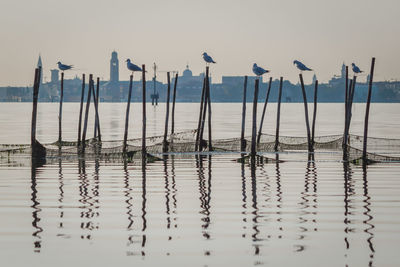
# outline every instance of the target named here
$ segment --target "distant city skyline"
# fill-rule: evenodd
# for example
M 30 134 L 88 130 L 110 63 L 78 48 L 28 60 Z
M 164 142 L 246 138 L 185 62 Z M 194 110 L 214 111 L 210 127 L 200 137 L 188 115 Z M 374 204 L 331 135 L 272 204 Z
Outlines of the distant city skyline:
M 253 62 L 271 70 L 271 76 L 275 78 L 282 76 L 293 83 L 297 83 L 298 72 L 293 63 L 296 58 L 313 68 L 320 82 L 327 82 L 333 75 L 337 75 L 343 62 L 348 65 L 355 61 L 367 74 L 372 56 L 377 57 L 375 80 L 379 81 L 400 78 L 398 63 L 400 59 L 400 25 L 397 12 L 400 8 L 400 2 L 396 0 L 375 1 L 371 0 L 335 1 L 306 0 L 302 1 L 292 0 L 247 1 L 231 0 L 179 1 L 93 0 L 80 1 L 72 0 L 66 2 L 43 0 L 34 1 L 20 0 L 0 0 L 0 34 L 2 38 L 0 53 L 0 86 L 24 86 L 32 84 L 34 70 L 40 53 L 42 58 L 45 78 L 50 81 L 50 70 L 56 68 L 59 61 L 74 65 L 76 69 L 65 74 L 68 79 L 83 73 L 90 73 L 109 81 L 109 55 L 114 50 L 118 52 L 120 63 L 119 80 L 129 80 L 129 73 L 125 66 L 125 58 L 130 58 L 137 64 L 146 64 L 150 79 L 153 61 L 163 70 L 178 70 L 181 74 L 188 63 L 195 74 L 203 72 L 205 66 L 201 54 L 206 51 L 218 62 L 211 69 L 214 82 L 220 82 L 222 76 L 253 75 L 251 69 Z M 313 74 L 309 73 L 305 78 L 311 83 Z M 165 77 L 160 74 L 160 81 L 164 82 Z

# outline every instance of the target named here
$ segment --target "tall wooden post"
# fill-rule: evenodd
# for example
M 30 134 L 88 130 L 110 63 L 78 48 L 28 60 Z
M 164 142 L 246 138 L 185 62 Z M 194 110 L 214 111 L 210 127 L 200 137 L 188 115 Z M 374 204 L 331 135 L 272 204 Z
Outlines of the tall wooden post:
M 129 121 L 130 105 L 132 92 L 133 80 L 133 72 L 131 76 L 130 74 L 130 79 L 128 96 L 126 112 L 125 123 L 124 137 L 123 146 L 123 153 L 126 154 L 127 150 L 127 139 L 128 135 Z
M 270 77 L 269 82 L 268 88 L 267 91 L 266 96 L 262 113 L 259 129 L 257 137 L 257 146 L 260 142 L 260 141 L 262 133 L 262 129 L 264 121 L 265 115 L 266 110 L 269 98 L 271 86 L 272 84 L 272 77 Z
M 251 155 L 253 158 L 256 154 L 256 143 L 257 125 L 256 126 L 257 110 L 258 95 L 259 87 L 259 79 L 258 77 L 255 81 L 255 87 L 253 101 L 253 105 L 252 124 L 252 134 L 251 151 Z
M 244 150 L 245 152 L 246 146 L 246 142 L 244 138 L 245 132 L 245 124 L 246 110 L 246 106 L 247 88 L 247 82 L 248 78 L 247 74 L 244 78 L 244 86 L 243 93 L 242 112 L 242 116 L 241 133 L 240 144 L 242 153 Z
M 373 77 L 374 73 L 375 57 L 373 57 L 372 60 L 370 73 L 370 77 L 368 89 L 368 94 L 367 98 L 366 109 L 364 125 L 364 130 L 363 149 L 363 153 L 362 157 L 364 166 L 366 164 L 368 159 L 367 156 L 368 127 L 369 119 L 369 114 L 370 106 L 372 91 Z
M 167 72 L 167 91 L 166 108 L 166 112 L 165 125 L 163 143 L 163 152 L 167 152 L 168 150 L 167 136 L 168 132 L 169 111 L 170 93 L 170 72 Z
M 345 96 L 344 100 L 345 106 L 345 119 L 343 139 L 342 146 L 343 144 L 343 157 L 344 161 L 346 159 L 347 149 L 348 136 L 346 135 L 347 133 L 347 127 L 348 109 L 348 103 L 349 99 L 348 94 L 349 96 L 348 81 L 348 66 L 346 66 L 345 81 Z
M 142 125 L 143 123 L 142 130 L 142 159 L 146 159 L 146 115 L 146 89 L 145 70 L 145 66 L 143 63 L 142 68 Z
M 277 110 L 276 130 L 275 141 L 274 150 L 277 151 L 278 151 L 279 143 L 280 125 L 280 113 L 281 101 L 283 82 L 283 77 L 280 77 L 279 93 L 278 97 Z
M 208 150 L 210 151 L 214 150 L 212 148 L 212 125 L 211 114 L 212 116 L 211 107 L 211 100 L 210 91 L 209 72 L 209 68 L 207 65 L 206 70 L 206 90 L 207 101 L 208 111 Z
M 63 92 L 64 76 L 64 72 L 62 72 L 61 75 L 61 81 L 60 96 L 59 113 L 59 129 L 58 144 L 61 148 L 62 138 L 62 114 L 63 96 Z
M 40 73 L 41 67 L 35 69 L 34 81 L 33 88 L 33 107 L 32 111 L 31 130 L 31 144 L 32 152 L 33 152 L 36 141 L 36 133 L 37 111 L 38 95 L 38 91 L 39 87 L 38 86 L 40 79 Z
M 175 134 L 174 133 L 175 121 L 175 109 L 176 97 L 176 93 L 178 78 L 178 73 L 176 73 L 175 77 L 173 93 L 173 97 L 172 112 L 171 131 L 171 135 Z
M 205 85 L 206 81 L 204 77 L 203 82 L 202 93 L 201 95 L 200 108 L 198 124 L 196 136 L 195 151 L 201 151 L 201 145 L 200 135 L 202 123 L 203 111 L 203 107 L 205 95 Z
M 311 144 L 314 151 L 314 147 L 315 129 L 316 118 L 317 110 L 317 103 L 318 85 L 318 80 L 315 81 L 314 96 L 314 110 L 313 114 L 312 129 L 312 139 Z
M 84 125 L 82 137 L 82 153 L 86 152 L 85 151 L 86 141 L 86 135 L 88 123 L 89 110 L 90 106 L 91 96 L 91 89 L 93 85 L 93 76 L 91 73 L 89 76 L 89 82 L 88 86 L 89 86 L 88 90 L 86 107 L 85 114 Z
M 85 83 L 85 74 L 83 74 L 82 77 L 82 86 L 81 95 L 80 108 L 79 115 L 78 132 L 78 145 L 77 143 L 78 148 L 80 147 L 81 143 L 81 137 L 82 123 L 82 119 L 83 103 L 84 99 Z
M 203 149 L 206 145 L 203 137 L 204 135 L 204 131 L 206 119 L 207 111 L 208 98 L 207 89 L 207 78 L 205 78 L 205 88 L 203 106 L 203 111 L 201 120 L 200 133 L 199 139 L 200 139 L 199 147 L 199 151 L 202 151 Z
M 355 91 L 356 79 L 356 75 L 355 77 L 354 75 L 353 80 L 350 81 L 350 87 L 348 103 L 348 110 L 347 127 L 347 134 L 346 132 L 347 137 L 349 136 L 349 132 L 352 116 L 352 107 Z
M 94 102 L 95 112 L 94 137 L 95 139 L 98 135 L 98 140 L 101 141 L 101 137 L 100 124 L 98 108 L 99 94 L 99 84 L 100 82 L 98 77 L 97 79 L 97 85 L 96 94 L 95 92 L 94 85 L 94 81 L 93 83 L 92 90 Z
M 308 106 L 307 101 L 303 78 L 301 72 L 299 75 L 300 79 L 302 92 L 304 104 L 305 114 L 305 118 L 307 131 L 308 149 L 309 152 L 313 152 L 313 150 L 311 142 L 311 138 L 309 122 L 308 110 Z

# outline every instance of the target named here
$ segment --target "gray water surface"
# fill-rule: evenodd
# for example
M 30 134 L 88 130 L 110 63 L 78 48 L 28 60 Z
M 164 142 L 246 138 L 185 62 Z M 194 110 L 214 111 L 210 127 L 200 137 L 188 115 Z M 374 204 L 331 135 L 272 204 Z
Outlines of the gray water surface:
M 293 152 L 265 153 L 266 157 L 282 160 L 253 166 L 235 161 L 241 155 L 233 153 L 159 155 L 163 160 L 141 166 L 133 163 L 57 159 L 50 159 L 42 165 L 32 166 L 29 157 L 21 155 L 9 160 L 3 158 L 0 167 L 0 248 L 1 266 L 277 266 L 400 266 L 399 246 L 400 236 L 400 163 L 370 165 L 367 169 L 340 161 L 343 155 L 338 151 L 317 151 L 313 159 L 304 151 Z M 0 143 L 29 143 L 30 104 L 0 104 Z M 371 115 L 371 136 L 398 138 L 400 132 L 399 117 L 399 105 L 374 104 Z M 213 108 L 214 138 L 239 137 L 240 127 L 240 104 L 214 104 Z M 102 104 L 104 140 L 122 139 L 124 104 Z M 39 104 L 39 141 L 54 142 L 57 137 L 57 104 Z M 342 133 L 341 106 L 337 104 L 321 104 L 317 135 Z M 285 104 L 282 108 L 282 135 L 304 136 L 304 114 L 300 104 Z M 198 104 L 178 104 L 177 131 L 193 129 L 196 124 Z M 75 140 L 77 104 L 66 104 L 64 118 L 65 140 Z M 149 135 L 161 135 L 163 130 L 164 110 L 161 105 L 156 111 L 148 107 Z M 362 131 L 363 105 L 355 105 L 353 132 Z M 275 118 L 271 115 L 266 122 L 265 132 L 270 133 L 274 131 Z M 141 128 L 132 126 L 131 137 L 140 137 Z M 133 117 L 133 125 L 140 123 L 141 115 Z M 275 107 L 270 105 L 272 115 Z

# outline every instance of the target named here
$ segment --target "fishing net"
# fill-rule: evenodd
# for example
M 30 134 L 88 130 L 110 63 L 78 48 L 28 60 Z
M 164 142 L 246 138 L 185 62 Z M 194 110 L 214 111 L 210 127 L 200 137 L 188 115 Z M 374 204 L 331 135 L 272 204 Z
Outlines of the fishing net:
M 400 139 L 393 139 L 368 137 L 368 159 L 372 162 L 400 162 Z M 84 152 L 85 158 L 92 157 L 108 160 L 117 159 L 124 157 L 123 148 L 123 140 L 103 141 L 101 142 L 96 139 L 90 139 L 85 142 L 86 146 Z M 192 152 L 196 152 L 196 130 L 190 130 L 169 135 L 167 139 L 167 152 L 177 153 Z M 46 157 L 50 158 L 61 157 L 75 157 L 78 155 L 82 155 L 82 151 L 77 149 L 77 142 L 62 141 L 61 146 L 57 143 L 43 145 L 46 150 Z M 328 136 L 318 136 L 314 138 L 314 148 L 316 151 L 321 150 L 342 151 L 343 139 L 343 135 L 330 135 Z M 279 136 L 277 151 L 308 150 L 307 137 Z M 241 152 L 241 142 L 240 138 L 231 138 L 229 139 L 222 139 L 212 140 L 212 151 Z M 358 161 L 362 156 L 363 136 L 351 135 L 349 136 L 348 159 L 352 161 Z M 15 154 L 26 154 L 31 153 L 30 145 L 7 144 L 5 145 L 0 145 L 0 157 L 3 158 Z M 146 138 L 146 152 L 152 154 L 162 154 L 165 148 L 163 141 L 163 136 L 154 136 Z M 260 141 L 257 145 L 257 152 L 275 152 L 275 135 L 265 134 L 260 135 Z M 127 151 L 132 159 L 139 158 L 142 156 L 142 138 L 136 138 L 127 140 Z M 251 136 L 245 137 L 245 152 L 250 152 L 251 146 Z M 208 144 L 207 140 L 203 140 L 203 150 L 208 151 Z

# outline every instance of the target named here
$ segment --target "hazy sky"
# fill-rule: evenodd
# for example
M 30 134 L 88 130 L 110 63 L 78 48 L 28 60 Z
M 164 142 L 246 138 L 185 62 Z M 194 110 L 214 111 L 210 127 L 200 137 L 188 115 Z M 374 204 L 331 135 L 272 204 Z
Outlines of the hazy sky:
M 0 86 L 32 84 L 34 71 L 39 53 L 41 53 L 44 66 L 44 76 L 50 79 L 49 70 L 55 68 L 57 60 L 75 65 L 77 69 L 65 75 L 70 78 L 83 72 L 91 73 L 104 79 L 109 80 L 109 61 L 111 53 L 114 49 L 118 52 L 120 61 L 120 80 L 128 80 L 129 74 L 125 66 L 125 58 L 131 58 L 135 63 L 146 64 L 148 70 L 155 61 L 162 70 L 176 70 L 183 71 L 187 62 L 195 75 L 205 70 L 201 55 L 205 50 L 219 63 L 212 67 L 212 75 L 217 82 L 222 75 L 252 75 L 251 68 L 254 62 L 270 70 L 273 77 L 281 76 L 294 82 L 298 79 L 298 72 L 292 63 L 295 58 L 315 69 L 319 80 L 324 82 L 340 71 L 341 64 L 355 62 L 363 69 L 368 71 L 372 55 L 376 57 L 376 80 L 400 78 L 399 64 L 400 60 L 400 0 L 242 0 L 204 0 L 200 1 L 182 0 L 11 0 L 0 0 Z M 312 74 L 307 74 L 307 80 L 311 80 Z

